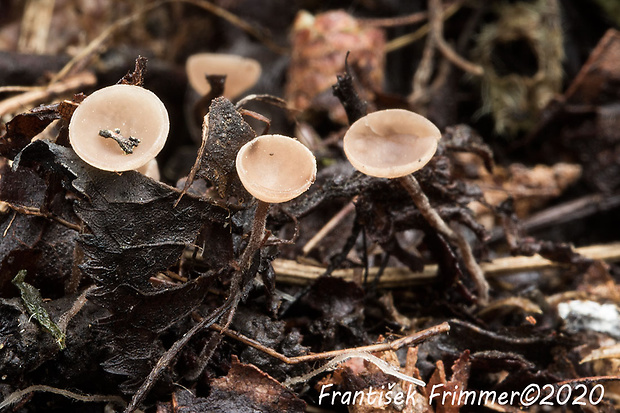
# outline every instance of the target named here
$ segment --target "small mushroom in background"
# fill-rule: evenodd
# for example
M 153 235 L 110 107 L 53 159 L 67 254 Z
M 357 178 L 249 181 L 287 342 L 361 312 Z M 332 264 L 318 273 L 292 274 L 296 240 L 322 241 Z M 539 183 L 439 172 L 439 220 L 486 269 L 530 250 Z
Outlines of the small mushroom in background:
M 216 53 L 199 53 L 189 57 L 186 62 L 186 72 L 190 86 L 186 94 L 185 105 L 185 113 L 186 121 L 192 137 L 195 141 L 200 142 L 200 126 L 204 117 L 207 113 L 212 100 L 222 95 L 231 101 L 255 85 L 261 76 L 262 71 L 260 63 L 253 59 L 236 55 Z
M 136 171 L 154 180 L 159 181 L 161 177 L 159 167 L 158 160 L 154 158 L 141 167 L 136 169 Z
M 471 248 L 461 233 L 452 230 L 433 208 L 418 182 L 412 174 L 426 165 L 435 154 L 442 133 L 433 123 L 421 115 L 403 109 L 389 109 L 371 113 L 354 122 L 344 136 L 344 153 L 355 168 L 366 175 L 383 178 L 397 179 L 410 195 L 415 205 L 430 225 L 452 242 L 457 245 L 466 266 L 476 284 L 480 304 L 488 304 L 489 294 L 489 287 L 483 273 L 473 255 Z
M 120 84 L 103 88 L 86 97 L 74 111 L 69 126 L 69 136 L 70 142 L 77 155 L 90 165 L 103 170 L 118 172 L 137 169 L 146 165 L 160 152 L 166 141 L 169 130 L 169 122 L 168 113 L 163 103 L 153 92 L 138 86 Z
M 211 91 L 211 87 L 206 79 L 206 75 L 225 75 L 226 79 L 224 89 L 223 96 L 231 100 L 239 96 L 244 92 L 254 86 L 260 77 L 261 73 L 261 66 L 256 60 L 236 55 L 209 53 L 201 53 L 190 56 L 186 62 L 186 71 L 190 85 L 201 96 L 205 96 Z
M 315 157 L 309 149 L 297 140 L 283 135 L 263 135 L 245 144 L 239 151 L 236 158 L 236 169 L 241 182 L 249 193 L 257 199 L 257 205 L 250 239 L 241 259 L 242 269 L 251 263 L 251 258 L 262 243 L 264 238 L 266 220 L 271 203 L 282 203 L 293 199 L 305 192 L 315 180 L 317 170 Z

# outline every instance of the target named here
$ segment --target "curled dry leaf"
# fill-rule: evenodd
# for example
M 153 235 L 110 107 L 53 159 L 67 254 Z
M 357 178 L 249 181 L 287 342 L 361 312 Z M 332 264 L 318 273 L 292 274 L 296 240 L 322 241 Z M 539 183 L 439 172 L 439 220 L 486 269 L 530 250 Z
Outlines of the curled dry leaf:
M 239 201 L 249 201 L 251 197 L 242 185 L 236 172 L 235 161 L 237 153 L 242 146 L 256 137 L 255 133 L 242 117 L 229 100 L 222 96 L 213 100 L 204 121 L 202 143 L 195 163 L 185 185 L 184 192 L 189 188 L 195 178 L 203 178 L 209 180 L 215 187 L 220 197 L 226 200 L 233 198 Z
M 318 382 L 315 386 L 318 392 L 328 396 L 322 401 L 330 405 L 332 397 L 337 403 L 341 402 L 347 405 L 350 413 L 369 413 L 374 412 L 397 413 L 426 413 L 432 411 L 424 394 L 424 388 L 418 387 L 409 381 L 397 378 L 389 374 L 374 363 L 355 357 L 349 359 L 338 365 L 335 371 Z M 397 354 L 393 351 L 385 351 L 373 354 L 380 360 L 384 361 L 396 371 L 401 371 L 405 374 L 421 381 L 419 372 L 415 366 L 417 359 L 417 351 L 410 347 L 406 365 L 402 370 Z M 336 392 L 341 392 L 339 396 Z
M 265 411 L 276 413 L 300 413 L 305 411 L 306 404 L 291 391 L 285 388 L 273 378 L 253 365 L 240 363 L 236 356 L 232 356 L 232 366 L 226 376 L 211 380 L 211 391 L 208 397 L 204 400 L 204 410 L 190 410 L 194 412 L 227 413 L 232 412 Z
M 481 159 L 471 154 L 456 154 L 456 164 L 466 172 L 469 177 L 475 176 L 470 182 L 476 185 L 482 190 L 485 202 L 493 206 L 499 206 L 502 202 L 511 197 L 514 203 L 514 210 L 518 217 L 524 217 L 543 206 L 551 200 L 560 196 L 565 190 L 578 181 L 581 177 L 582 167 L 577 164 L 560 163 L 550 166 L 540 164 L 530 168 L 520 164 L 512 164 L 506 168 L 497 166 L 489 174 Z M 479 218 L 489 217 L 489 209 L 477 201 L 469 205 Z

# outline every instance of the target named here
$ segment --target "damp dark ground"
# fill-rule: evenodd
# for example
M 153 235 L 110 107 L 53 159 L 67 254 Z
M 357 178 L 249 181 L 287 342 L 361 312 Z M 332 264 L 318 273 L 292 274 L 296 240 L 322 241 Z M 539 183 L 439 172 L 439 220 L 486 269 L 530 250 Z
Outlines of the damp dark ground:
M 0 411 L 15 412 L 460 412 L 615 412 L 620 404 L 620 234 L 620 9 L 613 0 L 408 1 L 386 0 L 347 2 L 216 0 L 123 1 L 43 0 L 22 2 L 8 0 L 0 10 Z M 160 180 L 135 172 L 106 172 L 84 162 L 71 147 L 68 126 L 76 108 L 91 92 L 118 83 L 150 89 L 165 103 L 171 124 L 167 143 L 157 157 Z M 398 108 L 414 111 L 433 121 L 443 133 L 434 158 L 414 175 L 431 206 L 459 237 L 449 236 L 430 223 L 398 181 L 367 176 L 355 170 L 344 155 L 343 138 L 350 124 L 370 112 Z M 257 202 L 237 177 L 235 155 L 244 144 L 267 132 L 295 137 L 314 153 L 318 166 L 317 179 L 306 193 L 269 209 L 265 236 L 258 239 Z M 211 91 L 201 97 L 188 82 L 184 64 L 189 56 L 202 52 L 234 54 L 258 60 L 263 70 L 257 83 L 238 96 L 222 96 L 230 77 L 209 76 Z M 364 399 L 353 405 L 333 392 L 367 394 L 373 390 L 413 396 L 393 403 Z M 487 302 L 474 269 L 481 268 L 491 288 Z M 471 246 L 476 263 L 470 262 L 458 237 Z M 402 374 L 428 383 L 413 388 Z M 523 395 L 532 388 L 541 389 L 533 402 Z M 471 391 L 471 401 L 451 397 Z M 499 396 L 519 394 L 507 403 Z

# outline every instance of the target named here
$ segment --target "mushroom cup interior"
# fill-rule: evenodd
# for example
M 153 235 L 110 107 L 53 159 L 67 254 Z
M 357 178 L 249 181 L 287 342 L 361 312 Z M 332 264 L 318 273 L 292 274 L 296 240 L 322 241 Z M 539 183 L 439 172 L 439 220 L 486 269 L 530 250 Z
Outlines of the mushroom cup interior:
M 128 85 L 114 85 L 96 91 L 87 97 L 77 108 L 72 116 L 69 127 L 70 142 L 75 151 L 84 161 L 97 168 L 109 171 L 124 171 L 140 168 L 156 156 L 164 146 L 169 132 L 169 122 L 167 110 L 159 98 L 152 92 L 141 87 Z M 133 136 L 141 141 L 131 154 L 125 154 L 116 141 L 99 135 L 99 130 L 114 130 L 118 128 L 124 137 Z
M 189 57 L 186 63 L 186 70 L 190 84 L 202 97 L 210 91 L 211 87 L 206 79 L 206 75 L 226 75 L 224 94 L 225 97 L 232 99 L 240 95 L 245 91 L 253 86 L 258 80 L 261 74 L 261 67 L 259 63 L 253 59 L 247 58 L 241 56 L 209 53 L 200 53 Z
M 395 178 L 405 176 L 420 169 L 427 164 L 436 152 L 438 141 L 441 137 L 441 133 L 435 125 L 424 117 L 413 112 L 399 109 L 391 109 L 371 113 L 358 120 L 349 128 L 344 138 L 344 150 L 347 157 L 353 166 L 361 172 L 371 176 L 386 178 Z
M 265 135 L 257 138 L 243 146 L 238 153 L 236 160 L 236 166 L 241 181 L 247 190 L 256 198 L 269 203 L 279 203 L 289 201 L 307 190 L 314 181 L 316 176 L 316 162 L 312 152 L 297 140 L 281 135 Z

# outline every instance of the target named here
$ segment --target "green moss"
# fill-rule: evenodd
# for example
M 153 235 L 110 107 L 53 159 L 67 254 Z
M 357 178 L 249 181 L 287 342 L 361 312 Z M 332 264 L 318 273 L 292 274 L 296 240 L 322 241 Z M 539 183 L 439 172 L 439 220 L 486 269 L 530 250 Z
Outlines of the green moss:
M 25 282 L 26 270 L 20 270 L 11 282 L 20 290 L 22 299 L 29 314 L 43 326 L 55 339 L 61 350 L 65 348 L 65 334 L 52 320 L 47 311 L 43 306 L 43 300 L 39 291 L 33 286 Z

